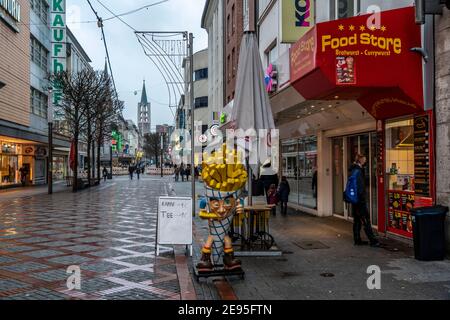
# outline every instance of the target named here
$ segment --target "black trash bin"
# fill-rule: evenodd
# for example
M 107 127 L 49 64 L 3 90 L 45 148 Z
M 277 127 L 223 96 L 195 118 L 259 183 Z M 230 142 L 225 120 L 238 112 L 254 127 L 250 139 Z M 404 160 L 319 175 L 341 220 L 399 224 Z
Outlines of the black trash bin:
M 415 255 L 415 259 L 423 261 L 431 261 L 444 260 L 446 254 L 445 231 L 445 221 L 448 210 L 449 211 L 448 207 L 438 206 L 431 207 L 415 208 L 411 210 L 413 226 L 414 247 Z

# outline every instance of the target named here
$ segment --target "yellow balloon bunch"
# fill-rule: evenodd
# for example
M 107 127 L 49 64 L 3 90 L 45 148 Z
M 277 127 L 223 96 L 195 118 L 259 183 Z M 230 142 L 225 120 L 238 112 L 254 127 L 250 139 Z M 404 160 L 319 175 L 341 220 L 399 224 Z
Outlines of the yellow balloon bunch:
M 219 152 L 214 152 L 211 156 L 207 154 L 203 154 L 202 173 L 202 178 L 205 184 L 210 188 L 224 192 L 232 192 L 243 188 L 247 180 L 248 176 L 247 172 L 243 164 L 239 162 L 240 156 L 236 150 L 228 150 L 225 143 Z M 231 159 L 233 159 L 232 163 L 226 163 Z

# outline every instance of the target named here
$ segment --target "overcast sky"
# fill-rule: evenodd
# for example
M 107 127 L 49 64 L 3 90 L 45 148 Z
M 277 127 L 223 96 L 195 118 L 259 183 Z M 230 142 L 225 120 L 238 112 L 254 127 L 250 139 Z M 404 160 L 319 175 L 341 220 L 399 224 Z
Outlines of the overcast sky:
M 132 119 L 136 124 L 137 118 L 137 105 L 140 100 L 143 80 L 146 79 L 147 94 L 152 106 L 152 130 L 158 124 L 173 124 L 173 116 L 168 107 L 169 99 L 166 85 L 163 78 L 147 56 L 146 56 L 133 31 L 125 25 L 118 18 L 104 22 L 104 28 L 119 98 L 125 101 L 126 108 L 123 112 L 125 119 Z M 169 0 L 169 1 L 121 18 L 137 30 L 166 31 L 188 31 L 194 33 L 194 50 L 198 51 L 207 47 L 207 33 L 200 25 L 205 0 Z M 91 10 L 86 0 L 67 0 L 67 23 L 92 61 L 92 66 L 96 69 L 103 69 L 105 62 L 105 53 L 100 30 L 95 23 L 83 23 L 87 21 L 95 20 L 95 15 Z M 99 0 L 117 15 L 126 12 L 160 1 L 161 0 Z M 103 19 L 113 16 L 96 0 L 91 0 L 93 7 Z

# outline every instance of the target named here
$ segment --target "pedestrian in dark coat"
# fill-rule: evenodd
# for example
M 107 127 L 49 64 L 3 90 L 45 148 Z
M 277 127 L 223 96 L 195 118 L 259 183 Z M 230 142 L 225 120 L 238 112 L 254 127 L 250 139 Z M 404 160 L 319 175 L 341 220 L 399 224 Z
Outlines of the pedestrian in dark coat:
M 271 163 L 270 161 L 266 161 L 260 170 L 260 182 L 263 186 L 266 194 L 267 202 L 269 202 L 268 195 L 269 188 L 270 188 L 273 183 L 277 189 L 279 182 L 278 173 L 272 168 Z
M 369 240 L 371 246 L 377 247 L 381 245 L 376 238 L 373 232 L 370 220 L 370 215 L 368 209 L 366 190 L 365 183 L 365 173 L 363 169 L 368 159 L 363 155 L 357 155 L 355 163 L 350 168 L 351 174 L 358 174 L 357 186 L 358 198 L 358 203 L 352 205 L 352 210 L 354 221 L 353 227 L 354 243 L 356 245 L 364 245 L 369 243 L 362 241 L 360 234 L 361 229 L 362 225 L 366 234 Z
M 275 217 L 276 213 L 276 205 L 278 204 L 279 200 L 279 196 L 276 185 L 274 184 L 272 184 L 269 188 L 267 196 L 269 205 L 273 205 L 272 209 L 272 213 Z
M 134 168 L 132 165 L 129 165 L 128 172 L 129 170 L 130 179 L 133 180 Z
M 281 213 L 284 215 L 288 214 L 287 213 L 287 206 L 289 199 L 290 190 L 290 186 L 285 176 L 283 176 L 280 184 L 278 190 L 279 197 L 281 208 Z

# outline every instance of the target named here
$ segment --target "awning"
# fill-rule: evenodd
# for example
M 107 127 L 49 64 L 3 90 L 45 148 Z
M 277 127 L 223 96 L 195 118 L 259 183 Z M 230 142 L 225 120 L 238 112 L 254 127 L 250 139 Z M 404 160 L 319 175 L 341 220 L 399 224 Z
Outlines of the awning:
M 422 56 L 410 49 L 421 47 L 421 27 L 415 24 L 415 11 L 413 6 L 405 8 L 381 12 L 379 17 L 366 15 L 322 23 L 318 24 L 296 43 L 292 46 L 290 54 L 291 72 L 291 83 L 302 96 L 309 100 L 357 100 L 375 119 L 385 119 L 424 111 L 423 96 Z

